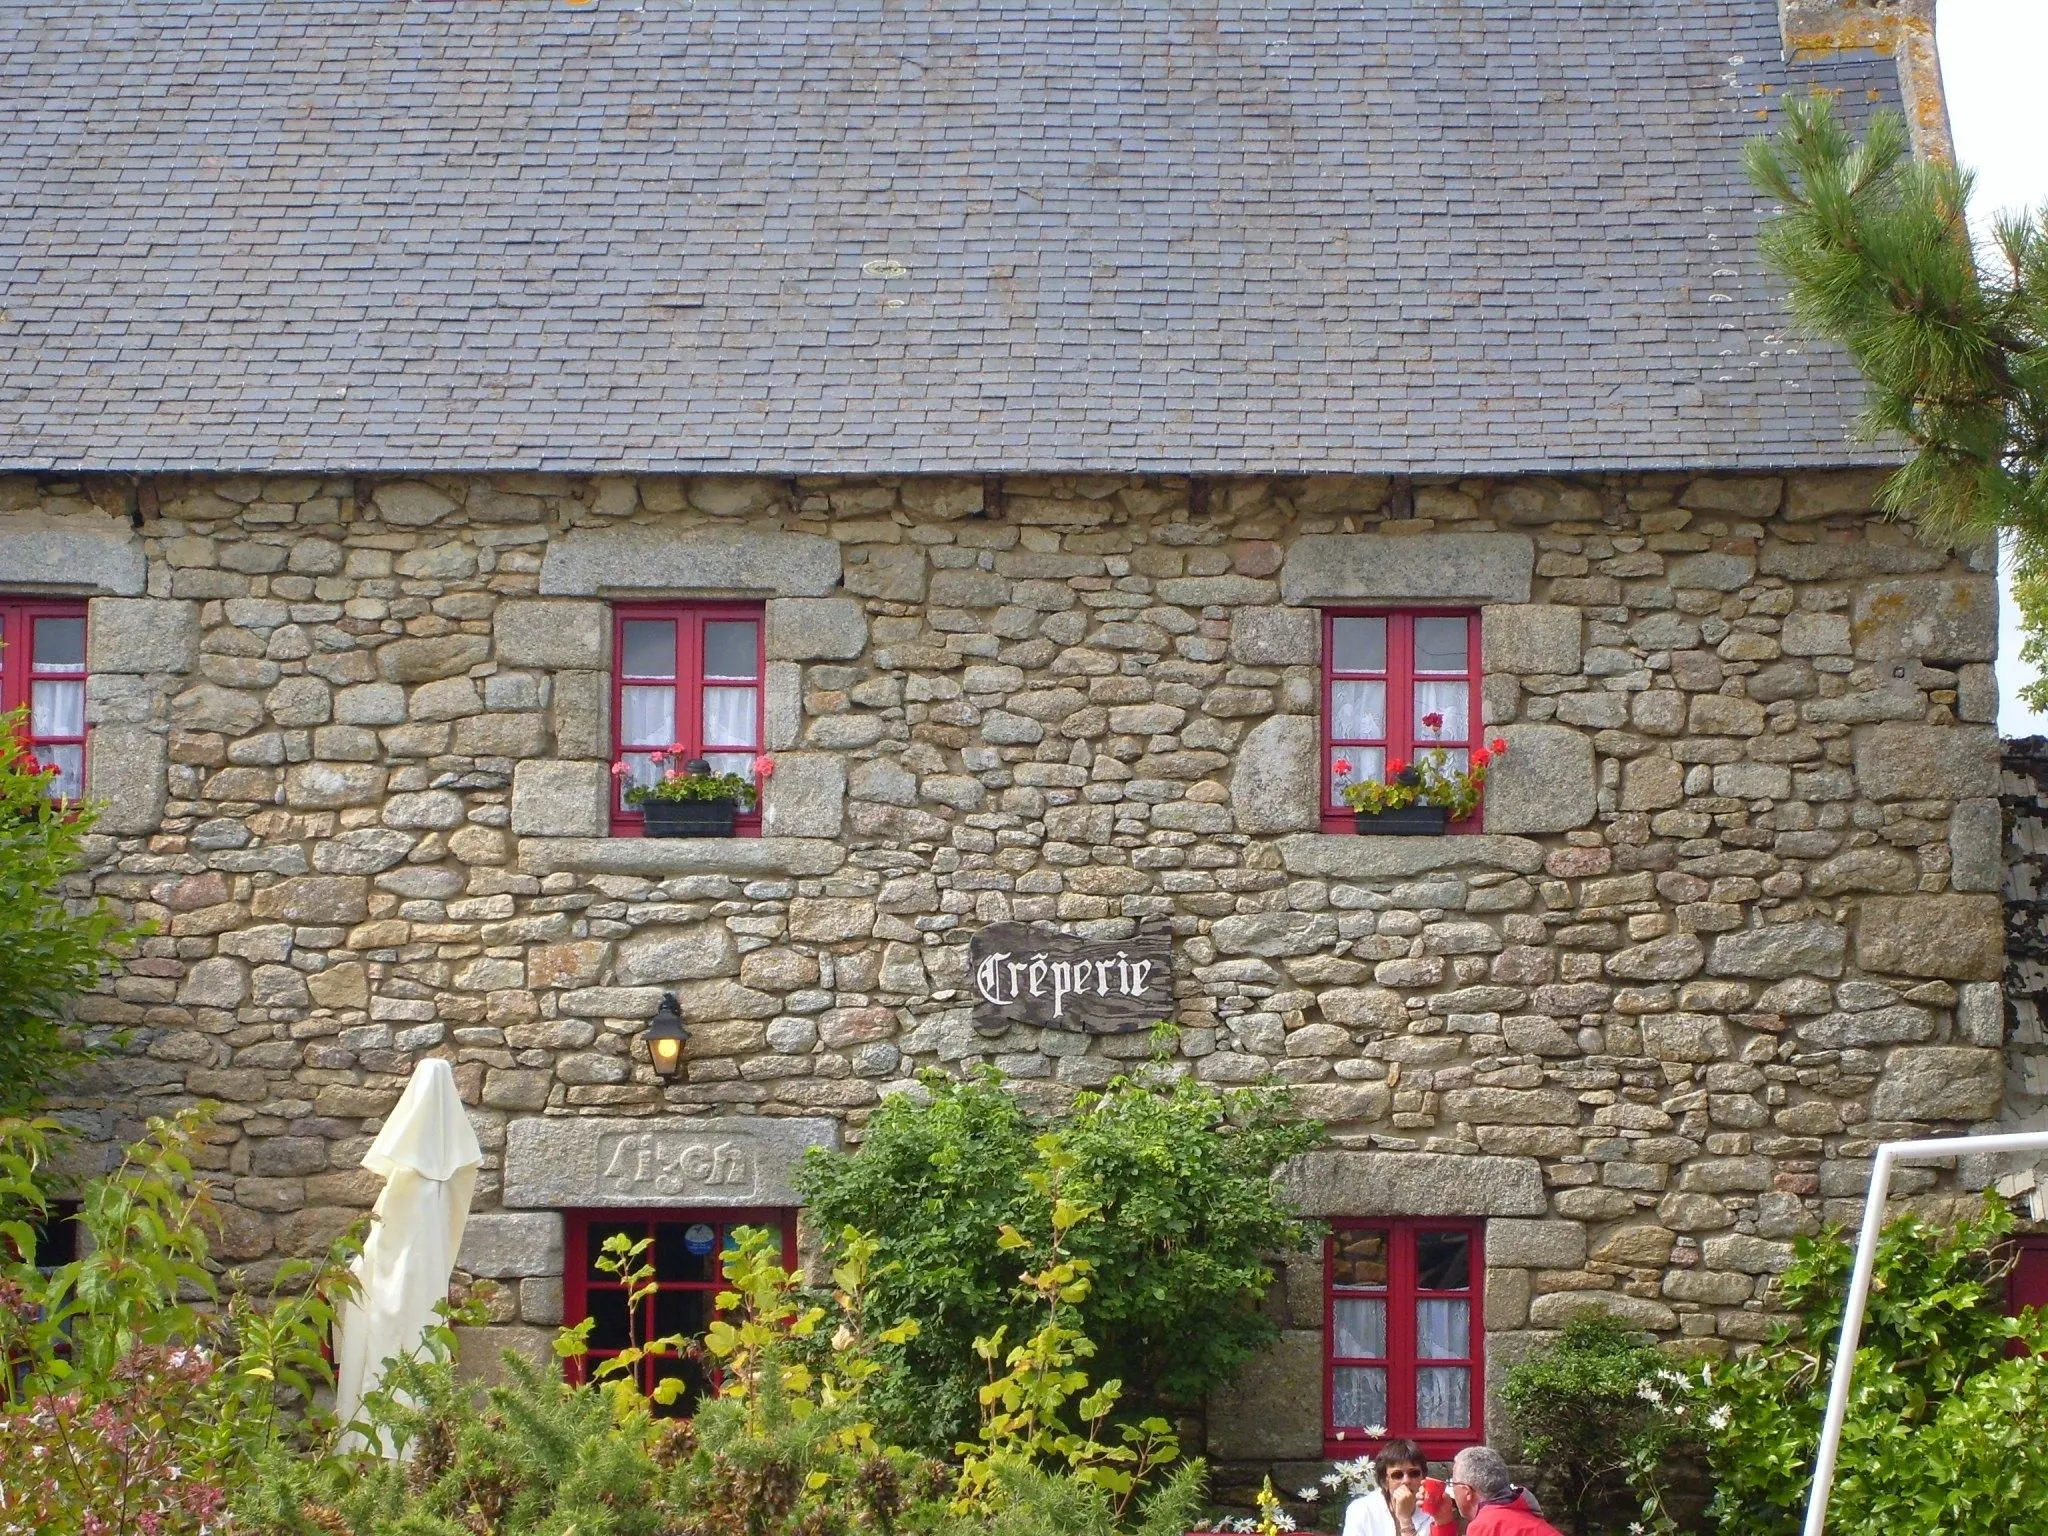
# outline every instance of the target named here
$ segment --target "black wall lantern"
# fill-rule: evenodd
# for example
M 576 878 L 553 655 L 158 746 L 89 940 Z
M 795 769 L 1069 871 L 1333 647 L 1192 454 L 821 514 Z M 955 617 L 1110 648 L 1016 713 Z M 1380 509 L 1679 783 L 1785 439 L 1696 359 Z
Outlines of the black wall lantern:
M 657 1012 L 643 1033 L 656 1074 L 663 1079 L 675 1078 L 681 1070 L 684 1049 L 689 1037 L 681 1018 L 675 993 L 663 993 Z

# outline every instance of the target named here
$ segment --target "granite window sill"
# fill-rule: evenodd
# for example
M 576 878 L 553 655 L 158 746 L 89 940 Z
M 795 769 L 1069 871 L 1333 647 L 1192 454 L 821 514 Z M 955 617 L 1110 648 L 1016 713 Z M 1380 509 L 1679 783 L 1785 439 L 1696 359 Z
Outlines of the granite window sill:
M 821 876 L 835 871 L 844 861 L 845 849 L 830 839 L 775 837 L 725 838 L 554 837 L 528 836 L 521 838 L 518 859 L 522 872 L 541 875 L 560 872 L 631 875 L 653 878 L 694 874 L 722 874 L 748 876 Z
M 1494 834 L 1479 834 L 1437 837 L 1403 837 L 1360 835 L 1353 833 L 1302 833 L 1280 839 L 1282 863 L 1289 874 L 1354 880 L 1395 879 L 1454 869 L 1496 869 L 1531 875 L 1542 868 L 1545 854 L 1542 844 L 1527 838 Z

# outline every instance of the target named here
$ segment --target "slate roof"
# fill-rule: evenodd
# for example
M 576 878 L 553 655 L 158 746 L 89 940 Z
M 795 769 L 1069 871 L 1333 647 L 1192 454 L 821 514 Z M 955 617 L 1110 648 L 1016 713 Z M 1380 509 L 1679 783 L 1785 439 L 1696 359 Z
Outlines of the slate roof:
M 1781 60 L 1775 0 L 1390 0 L 1390 4 L 809 0 L 67 0 L 5 7 L 0 34 L 0 466 L 84 469 L 611 469 L 824 472 L 1062 469 L 1495 471 L 1827 464 L 1871 459 L 1847 440 L 1859 393 L 1845 360 L 1792 338 L 1752 246 L 1759 206 L 1741 179 L 1739 148 L 1784 89 L 1824 80 L 1857 104 L 1898 100 L 1891 62 L 1863 57 L 1792 71 Z

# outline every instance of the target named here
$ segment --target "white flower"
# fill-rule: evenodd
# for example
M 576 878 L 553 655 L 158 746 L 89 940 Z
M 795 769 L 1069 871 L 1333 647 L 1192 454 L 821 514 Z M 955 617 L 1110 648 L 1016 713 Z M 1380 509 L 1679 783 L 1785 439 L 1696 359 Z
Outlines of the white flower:
M 1637 1390 L 1637 1396 L 1643 1400 L 1660 1407 L 1664 1406 L 1664 1398 L 1662 1394 L 1651 1380 L 1646 1379 L 1639 1383 Z
M 1273 1517 L 1273 1525 L 1282 1532 L 1292 1532 L 1297 1530 L 1297 1524 L 1291 1516 L 1283 1512 L 1278 1512 Z
M 1389 1432 L 1387 1427 L 1384 1423 L 1365 1426 L 1364 1433 L 1371 1438 L 1385 1438 Z
M 1726 1404 L 1715 1407 L 1708 1417 L 1708 1424 L 1714 1430 L 1719 1431 L 1725 1429 L 1731 1421 L 1732 1417 L 1731 1409 Z
M 1312 1485 L 1297 1490 L 1297 1497 L 1304 1502 L 1315 1502 L 1320 1498 L 1321 1490 Z
M 1630 1522 L 1629 1529 L 1630 1536 L 1646 1536 L 1646 1528 L 1639 1522 Z

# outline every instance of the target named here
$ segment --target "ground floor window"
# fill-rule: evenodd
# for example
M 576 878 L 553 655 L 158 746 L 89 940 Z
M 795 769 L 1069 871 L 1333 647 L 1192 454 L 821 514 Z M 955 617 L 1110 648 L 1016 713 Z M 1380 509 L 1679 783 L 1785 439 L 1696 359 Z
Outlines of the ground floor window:
M 565 1228 L 564 1319 L 570 1325 L 593 1318 L 588 1355 L 567 1363 L 571 1380 L 586 1381 L 599 1363 L 638 1343 L 670 1335 L 700 1338 L 713 1318 L 713 1295 L 725 1286 L 720 1255 L 737 1244 L 734 1232 L 743 1227 L 765 1227 L 780 1233 L 785 1267 L 795 1265 L 795 1212 L 781 1209 L 747 1211 L 670 1209 L 566 1211 Z M 686 1417 L 716 1384 L 715 1376 L 702 1361 L 670 1355 L 645 1359 L 637 1367 L 642 1390 L 651 1394 L 662 1379 L 681 1378 L 687 1386 L 674 1405 L 656 1408 L 659 1413 Z M 607 1240 L 615 1234 L 652 1241 L 645 1258 L 655 1269 L 655 1290 L 632 1315 L 623 1281 L 597 1267 Z
M 1331 1455 L 1355 1456 L 1369 1451 L 1387 1437 L 1417 1439 L 1434 1458 L 1480 1441 L 1483 1398 L 1483 1227 L 1475 1222 L 1424 1220 L 1339 1221 L 1326 1243 L 1325 1396 L 1326 1448 Z

